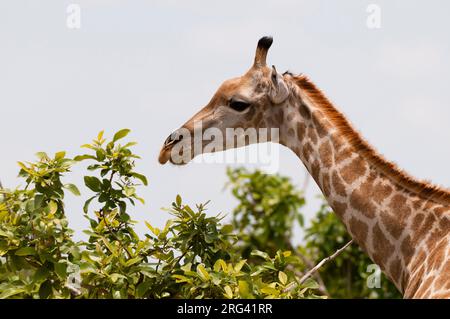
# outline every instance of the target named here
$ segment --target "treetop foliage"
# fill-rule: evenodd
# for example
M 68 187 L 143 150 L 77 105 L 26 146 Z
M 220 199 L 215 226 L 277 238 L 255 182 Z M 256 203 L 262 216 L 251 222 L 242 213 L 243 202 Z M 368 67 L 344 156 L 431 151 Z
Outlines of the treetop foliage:
M 299 270 L 306 268 L 301 258 L 290 250 L 287 242 L 292 233 L 292 219 L 302 220 L 297 210 L 305 202 L 286 178 L 275 177 L 267 179 L 261 175 L 255 185 L 262 196 L 253 210 L 259 214 L 266 212 L 267 223 L 250 224 L 269 242 L 274 238 L 275 242 L 265 246 L 260 242 L 254 245 L 238 244 L 248 240 L 245 236 L 240 238 L 243 229 L 240 221 L 250 214 L 244 208 L 249 202 L 237 209 L 232 224 L 223 223 L 224 216 L 210 216 L 205 213 L 206 205 L 198 205 L 193 208 L 183 203 L 178 195 L 169 210 L 171 217 L 162 230 L 146 222 L 149 232 L 140 237 L 132 228 L 135 224 L 128 212 L 128 208 L 144 201 L 138 194 L 137 189 L 148 184 L 146 177 L 135 171 L 135 161 L 140 158 L 132 152 L 133 141 L 121 145 L 122 140 L 127 137 L 129 129 L 118 131 L 109 142 L 102 131 L 92 143 L 83 145 L 88 152 L 70 159 L 63 151 L 51 156 L 39 152 L 35 163 L 20 163 L 19 176 L 25 179 L 26 187 L 12 190 L 1 189 L 0 210 L 0 298 L 322 298 L 315 280 L 309 279 L 288 292 L 286 286 L 298 282 Z M 90 193 L 80 213 L 89 221 L 89 228 L 83 231 L 88 235 L 87 241 L 75 241 L 65 213 L 64 196 L 67 190 L 80 197 L 80 190 L 74 185 L 64 181 L 72 166 L 82 161 L 89 161 L 84 182 Z M 232 183 L 245 180 L 246 171 L 230 172 Z M 276 188 L 278 192 L 265 198 L 264 192 L 272 193 Z M 242 257 L 242 247 L 246 247 L 247 257 Z M 287 213 L 287 223 L 283 222 L 283 212 Z M 240 192 L 236 189 L 232 191 L 238 196 Z M 93 201 L 98 208 L 91 208 Z M 267 247 L 267 251 L 257 249 Z

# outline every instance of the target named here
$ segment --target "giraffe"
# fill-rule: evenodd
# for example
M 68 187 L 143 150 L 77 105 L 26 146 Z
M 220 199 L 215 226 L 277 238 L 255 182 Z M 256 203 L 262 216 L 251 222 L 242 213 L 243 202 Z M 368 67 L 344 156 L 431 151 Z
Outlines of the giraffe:
M 267 53 L 273 41 L 270 36 L 259 39 L 252 67 L 242 76 L 225 81 L 216 92 L 208 104 L 183 125 L 180 129 L 188 130 L 192 136 L 196 133 L 195 123 L 202 122 L 201 130 L 214 127 L 223 132 L 228 128 L 277 128 L 279 132 L 279 143 L 287 147 L 297 155 L 320 188 L 330 206 L 344 224 L 354 240 L 381 269 L 396 286 L 405 298 L 450 298 L 450 191 L 413 178 L 380 155 L 365 141 L 344 116 L 316 86 L 307 76 L 289 73 L 279 74 L 274 66 L 268 67 L 266 63 Z M 166 139 L 159 156 L 159 161 L 162 165 L 169 161 L 175 164 L 184 164 L 195 157 L 192 140 L 184 138 L 177 130 Z M 181 146 L 187 160 L 181 163 L 175 163 L 172 159 L 174 146 Z M 223 150 L 231 145 L 224 140 Z

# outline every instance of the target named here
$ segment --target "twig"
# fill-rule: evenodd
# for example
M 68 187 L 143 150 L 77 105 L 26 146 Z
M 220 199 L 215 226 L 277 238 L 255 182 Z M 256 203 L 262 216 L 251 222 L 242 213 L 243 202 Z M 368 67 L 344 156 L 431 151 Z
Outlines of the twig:
M 329 296 L 329 292 L 328 292 L 325 284 L 322 278 L 319 273 L 320 272 L 315 272 L 313 275 L 314 277 L 317 281 L 319 285 L 319 291 L 328 296 Z M 295 251 L 295 252 L 309 268 L 315 267 L 312 261 L 307 258 L 302 254 L 297 251 Z M 304 274 L 301 274 L 302 278 Z
M 316 266 L 309 270 L 298 282 L 299 283 L 292 283 L 286 287 L 283 291 L 284 292 L 288 292 L 294 289 L 297 285 L 301 285 L 302 284 L 314 273 L 327 262 L 335 258 L 336 257 L 346 249 L 353 241 L 353 239 L 352 239 L 341 248 L 337 250 L 334 254 L 325 258 L 319 262 Z
M 314 263 L 299 251 L 292 246 L 288 241 L 287 244 L 290 250 L 301 259 L 306 266 L 310 269 L 314 267 Z M 329 294 L 323 280 L 318 272 L 317 272 L 313 274 L 313 275 L 319 285 L 319 291 L 323 293 L 325 295 L 329 296 Z M 291 265 L 291 270 L 294 271 L 295 276 L 298 277 L 303 277 L 304 273 L 301 272 L 297 270 L 292 266 Z

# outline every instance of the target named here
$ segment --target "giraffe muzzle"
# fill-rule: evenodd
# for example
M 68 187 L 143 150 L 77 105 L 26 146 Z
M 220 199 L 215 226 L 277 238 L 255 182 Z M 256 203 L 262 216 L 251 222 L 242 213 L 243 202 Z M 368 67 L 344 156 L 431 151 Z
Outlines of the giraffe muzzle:
M 164 147 L 168 147 L 175 144 L 180 141 L 182 140 L 182 135 L 176 131 L 172 133 L 166 138 L 166 139 L 164 143 Z
M 172 149 L 175 145 L 183 140 L 183 135 L 177 130 L 170 134 L 166 139 L 160 152 L 158 160 L 159 160 L 160 164 L 165 164 L 169 161 L 170 161 L 175 164 L 172 160 L 171 157 L 171 153 Z

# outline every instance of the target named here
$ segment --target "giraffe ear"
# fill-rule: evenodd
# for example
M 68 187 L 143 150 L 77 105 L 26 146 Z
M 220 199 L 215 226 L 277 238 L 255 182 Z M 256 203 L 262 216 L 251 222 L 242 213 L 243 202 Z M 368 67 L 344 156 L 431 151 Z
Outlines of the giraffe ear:
M 275 104 L 279 104 L 283 102 L 288 98 L 289 94 L 289 90 L 287 85 L 282 76 L 276 70 L 275 66 L 272 66 L 271 75 L 271 80 L 270 97 L 271 101 Z

